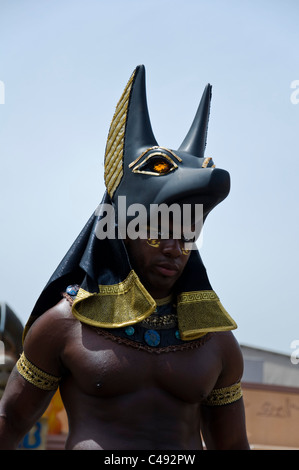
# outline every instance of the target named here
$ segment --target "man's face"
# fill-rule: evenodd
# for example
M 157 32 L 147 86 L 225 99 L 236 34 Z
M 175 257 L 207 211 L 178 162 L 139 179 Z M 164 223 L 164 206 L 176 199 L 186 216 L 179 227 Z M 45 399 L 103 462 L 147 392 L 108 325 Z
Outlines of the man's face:
M 174 285 L 181 275 L 187 263 L 190 256 L 190 252 L 184 249 L 184 241 L 179 239 L 143 239 L 139 238 L 134 240 L 127 239 L 125 242 L 131 264 L 143 284 L 153 298 L 157 299 L 165 297 L 171 294 Z

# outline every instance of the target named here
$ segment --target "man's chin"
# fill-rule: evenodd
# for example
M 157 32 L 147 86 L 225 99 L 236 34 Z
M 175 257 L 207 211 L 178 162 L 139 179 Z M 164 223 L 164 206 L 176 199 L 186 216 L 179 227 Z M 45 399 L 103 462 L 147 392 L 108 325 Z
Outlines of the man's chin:
M 166 297 L 171 294 L 172 291 L 177 280 L 177 275 L 176 277 L 163 275 L 164 274 L 162 274 L 158 275 L 152 276 L 149 282 L 145 282 L 144 285 L 153 298 L 162 298 Z

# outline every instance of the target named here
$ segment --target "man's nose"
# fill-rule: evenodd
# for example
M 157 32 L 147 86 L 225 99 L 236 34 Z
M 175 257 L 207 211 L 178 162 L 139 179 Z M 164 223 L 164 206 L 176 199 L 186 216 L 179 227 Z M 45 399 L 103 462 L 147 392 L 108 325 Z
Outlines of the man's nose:
M 182 254 L 182 250 L 181 246 L 180 241 L 179 239 L 169 239 L 167 240 L 162 240 L 162 251 L 164 255 L 175 258 L 181 256 Z

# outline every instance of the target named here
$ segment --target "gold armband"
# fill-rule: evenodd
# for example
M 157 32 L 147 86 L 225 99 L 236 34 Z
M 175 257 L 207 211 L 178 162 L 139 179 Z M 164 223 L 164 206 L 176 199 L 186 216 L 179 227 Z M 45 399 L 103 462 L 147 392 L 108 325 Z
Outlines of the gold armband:
M 43 390 L 49 391 L 53 391 L 57 389 L 60 381 L 61 377 L 54 376 L 47 373 L 43 371 L 33 364 L 28 360 L 23 352 L 18 361 L 16 365 L 18 371 L 23 378 L 35 386 Z
M 219 406 L 229 404 L 239 400 L 242 396 L 241 382 L 235 384 L 224 388 L 214 389 L 206 399 L 201 403 L 208 406 Z

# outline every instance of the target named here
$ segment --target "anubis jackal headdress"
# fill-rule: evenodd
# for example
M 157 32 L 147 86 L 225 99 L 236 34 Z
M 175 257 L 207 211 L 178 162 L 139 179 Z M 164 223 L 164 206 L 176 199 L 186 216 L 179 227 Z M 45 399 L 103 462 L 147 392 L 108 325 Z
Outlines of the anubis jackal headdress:
M 220 202 L 228 195 L 230 186 L 230 179 L 227 171 L 215 168 L 212 159 L 204 157 L 207 135 L 211 97 L 211 86 L 207 85 L 205 89 L 193 123 L 186 137 L 178 150 L 160 147 L 155 138 L 152 129 L 148 111 L 146 95 L 144 66 L 139 66 L 133 73 L 117 106 L 109 132 L 105 156 L 105 181 L 108 193 L 112 201 L 116 201 L 117 196 L 126 196 L 128 206 L 137 202 L 149 208 L 150 204 L 172 203 L 178 202 L 203 204 L 203 208 L 205 216 Z
M 211 85 L 206 86 L 194 120 L 188 133 L 178 150 L 159 146 L 153 134 L 148 111 L 146 96 L 144 66 L 138 66 L 133 73 L 119 101 L 110 127 L 105 154 L 105 182 L 107 190 L 102 202 L 111 203 L 116 206 L 118 196 L 125 196 L 127 207 L 138 202 L 147 208 L 152 204 L 172 203 L 187 204 L 203 204 L 203 218 L 228 195 L 230 186 L 229 174 L 224 170 L 216 168 L 211 158 L 205 158 L 205 153 L 211 96 Z M 149 317 L 156 307 L 156 302 L 145 289 L 131 266 L 123 241 L 119 239 L 108 239 L 100 240 L 97 236 L 97 226 L 102 216 L 97 210 L 92 216 L 52 276 L 37 302 L 27 325 L 27 330 L 37 317 L 59 301 L 61 292 L 70 284 L 80 284 L 80 289 L 73 305 L 73 315 L 84 323 L 102 328 L 117 328 L 134 324 Z M 198 251 L 193 249 L 183 274 L 176 287 L 178 324 L 182 340 L 191 340 L 199 337 L 210 331 L 230 330 L 236 328 L 236 324 L 226 312 L 212 289 Z

